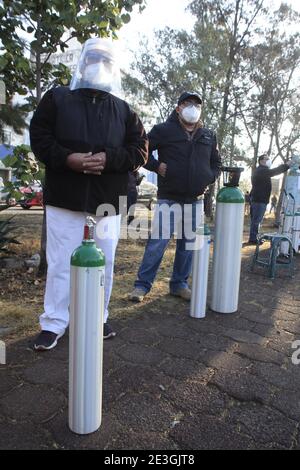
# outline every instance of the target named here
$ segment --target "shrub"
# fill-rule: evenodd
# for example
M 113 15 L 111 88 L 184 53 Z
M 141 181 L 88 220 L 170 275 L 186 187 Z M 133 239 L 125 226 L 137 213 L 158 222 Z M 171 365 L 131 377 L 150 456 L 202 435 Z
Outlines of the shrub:
M 12 244 L 20 244 L 20 242 L 12 235 L 13 229 L 14 231 L 14 226 L 12 221 L 13 217 L 9 219 L 0 221 L 0 255 L 4 253 L 15 253 L 10 249 L 9 245 Z

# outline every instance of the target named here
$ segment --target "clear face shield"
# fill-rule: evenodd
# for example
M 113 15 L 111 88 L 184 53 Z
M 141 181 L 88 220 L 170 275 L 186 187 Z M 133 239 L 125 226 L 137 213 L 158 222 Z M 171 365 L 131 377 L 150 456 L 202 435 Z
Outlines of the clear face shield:
M 116 49 L 112 41 L 108 39 L 92 38 L 85 42 L 77 67 L 70 84 L 70 90 L 86 88 L 102 91 L 110 92 L 116 95 L 120 94 L 121 88 L 120 71 L 117 58 Z

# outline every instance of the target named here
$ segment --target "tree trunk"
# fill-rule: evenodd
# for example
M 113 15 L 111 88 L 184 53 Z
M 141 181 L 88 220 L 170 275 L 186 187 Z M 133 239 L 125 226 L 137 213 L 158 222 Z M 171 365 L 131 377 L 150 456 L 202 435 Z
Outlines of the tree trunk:
M 275 226 L 278 227 L 279 227 L 280 223 L 280 216 L 282 207 L 283 199 L 283 192 L 285 185 L 286 178 L 287 174 L 285 173 L 284 172 L 280 194 L 276 209 L 275 218 Z
M 40 244 L 40 264 L 38 272 L 38 276 L 41 277 L 45 275 L 47 271 L 46 250 L 47 237 L 46 234 L 46 211 L 44 207 L 43 215 L 42 228 Z M 41 78 L 42 80 L 41 73 L 41 52 L 40 54 L 41 47 L 38 47 L 36 54 L 36 93 L 37 103 L 39 103 L 41 99 Z M 37 41 L 40 46 L 41 38 L 40 23 L 40 19 L 38 19 L 37 24 Z
M 229 165 L 231 168 L 234 162 L 234 158 L 235 140 L 235 135 L 237 116 L 237 103 L 235 103 L 233 125 L 231 138 L 230 155 Z

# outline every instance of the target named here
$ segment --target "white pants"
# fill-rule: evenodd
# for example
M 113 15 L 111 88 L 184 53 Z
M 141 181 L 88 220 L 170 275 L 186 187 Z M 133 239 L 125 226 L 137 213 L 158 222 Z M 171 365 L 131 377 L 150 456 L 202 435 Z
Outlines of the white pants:
M 57 334 L 63 334 L 69 322 L 70 278 L 70 259 L 73 252 L 81 244 L 83 237 L 83 231 L 86 217 L 86 213 L 72 211 L 51 206 L 46 206 L 47 228 L 47 245 L 46 252 L 48 265 L 45 296 L 44 301 L 44 312 L 40 317 L 40 321 L 41 329 L 51 331 Z M 114 258 L 120 234 L 121 216 L 117 215 L 102 218 L 93 216 L 97 223 L 97 230 L 94 231 L 94 238 L 97 245 L 103 251 L 106 260 L 105 269 L 105 298 L 104 305 L 105 307 L 104 318 L 105 323 L 108 317 L 108 308 L 113 282 Z M 97 235 L 102 224 L 105 228 L 104 231 L 109 233 L 109 237 L 102 239 L 98 239 Z

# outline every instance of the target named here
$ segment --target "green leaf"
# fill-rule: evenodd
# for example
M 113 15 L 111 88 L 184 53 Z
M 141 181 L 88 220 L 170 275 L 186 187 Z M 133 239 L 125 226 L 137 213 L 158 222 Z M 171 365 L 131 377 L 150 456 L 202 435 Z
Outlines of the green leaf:
M 126 24 L 130 22 L 131 18 L 129 14 L 123 14 L 122 16 L 121 14 L 121 19 L 124 24 Z
M 0 56 L 0 70 L 3 70 L 6 66 L 8 63 L 7 57 L 6 59 L 4 56 Z
M 106 19 L 105 22 L 103 19 L 99 24 L 99 28 L 104 29 L 105 27 L 106 29 L 109 23 Z

